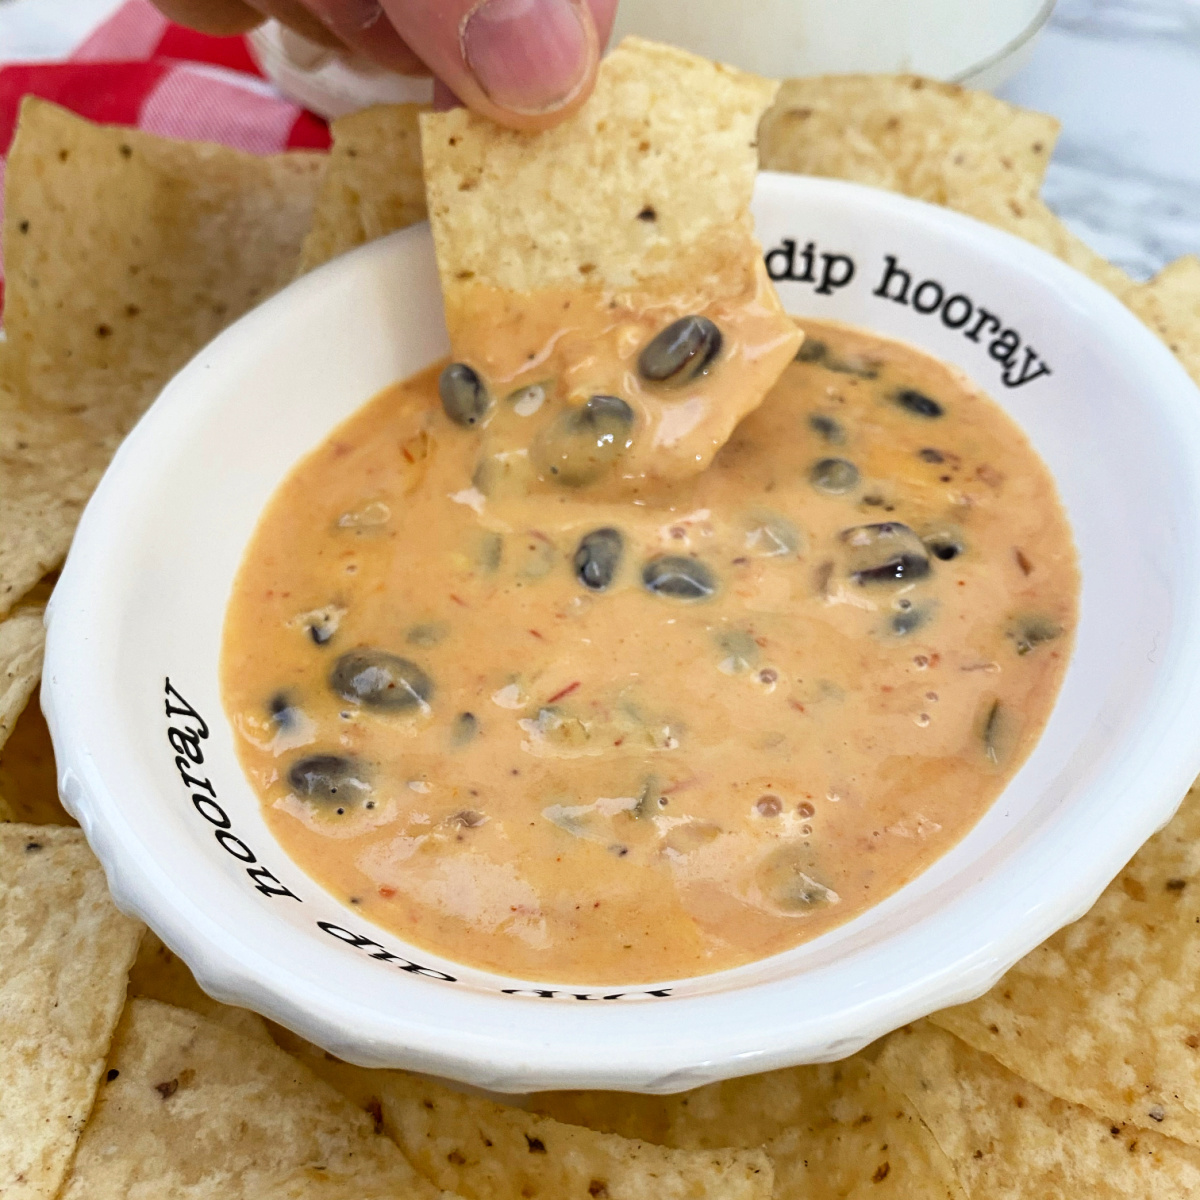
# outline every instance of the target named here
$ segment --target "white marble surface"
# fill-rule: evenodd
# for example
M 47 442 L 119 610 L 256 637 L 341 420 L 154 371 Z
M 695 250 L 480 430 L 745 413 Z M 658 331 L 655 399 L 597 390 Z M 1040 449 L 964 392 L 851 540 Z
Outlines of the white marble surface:
M 1025 68 L 998 92 L 1013 102 L 1053 114 L 1062 121 L 1062 132 L 1046 178 L 1045 199 L 1083 239 L 1136 277 L 1145 278 L 1176 256 L 1200 252 L 1200 0 L 1061 0 Z
M 1141 279 L 1172 259 L 1186 253 L 1200 253 L 1200 0 L 1061 0 L 1027 64 L 999 93 L 1016 103 L 1055 114 L 1064 127 L 1047 176 L 1045 198 L 1085 241 Z M 119 0 L 0 0 L 0 62 L 62 57 Z

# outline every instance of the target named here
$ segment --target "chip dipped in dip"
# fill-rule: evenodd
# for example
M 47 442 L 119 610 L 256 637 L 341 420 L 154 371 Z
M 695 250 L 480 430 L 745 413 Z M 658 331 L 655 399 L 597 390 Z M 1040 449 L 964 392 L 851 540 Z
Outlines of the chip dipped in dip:
M 741 418 L 758 406 L 798 348 L 800 335 L 768 280 L 749 210 L 757 166 L 756 127 L 780 85 L 661 45 L 629 37 L 602 62 L 594 93 L 576 115 L 553 130 L 533 135 L 504 130 L 465 109 L 422 114 L 421 135 L 430 215 L 452 349 L 471 418 L 489 424 L 485 453 L 501 456 L 511 469 L 554 474 L 566 486 L 606 483 L 610 491 L 635 490 L 645 479 L 683 479 L 705 468 Z M 523 409 L 545 403 L 537 424 L 555 425 L 530 442 L 531 422 L 514 427 L 490 403 L 506 396 Z M 595 397 L 608 404 L 602 455 L 579 454 L 577 431 L 590 432 Z M 531 463 L 518 463 L 513 456 L 528 450 Z
M 836 325 L 805 321 L 800 355 L 704 471 L 685 481 L 643 483 L 636 496 L 510 478 L 488 491 L 475 486 L 487 425 L 464 423 L 439 393 L 440 365 L 386 391 L 339 428 L 288 479 L 266 510 L 237 577 L 224 632 L 223 687 L 241 758 L 279 842 L 317 881 L 382 927 L 451 959 L 527 979 L 614 984 L 692 976 L 747 962 L 808 940 L 876 904 L 956 843 L 987 809 L 1037 740 L 1066 668 L 1079 586 L 1070 531 L 1047 470 L 1006 414 L 959 373 L 909 346 Z M 523 398 L 496 401 L 512 425 L 537 418 Z

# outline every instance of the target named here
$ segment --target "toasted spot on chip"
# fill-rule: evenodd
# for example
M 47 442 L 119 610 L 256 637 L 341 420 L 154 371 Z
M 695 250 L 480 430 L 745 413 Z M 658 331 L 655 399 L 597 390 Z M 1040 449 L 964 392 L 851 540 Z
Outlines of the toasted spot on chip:
M 304 240 L 299 271 L 303 273 L 348 250 L 425 219 L 426 206 L 418 120 L 422 105 L 403 104 L 378 106 L 336 120 L 330 125 L 333 141 L 327 168 L 315 204 L 311 228 Z
M 1157 1128 L 1200 1147 L 1200 1062 L 1193 1050 L 1200 1042 L 1200 995 L 1193 963 L 1200 947 L 1195 899 L 1171 886 L 1200 869 L 1200 790 L 1193 786 L 1176 817 L 1142 848 L 1085 917 L 1055 935 L 1010 970 L 997 986 L 978 1000 L 934 1015 L 931 1019 L 1051 1093 L 1144 1128 Z M 1162 1110 L 1162 1119 L 1150 1116 L 1152 1106 Z
M 1145 1200 L 1150 1197 L 1193 1195 L 1200 1186 L 1200 1149 L 1126 1124 L 1114 1124 L 1110 1117 L 1053 1096 L 1016 1076 L 991 1057 L 925 1021 L 890 1036 L 884 1043 L 877 1065 L 908 1099 L 949 1157 L 967 1194 L 995 1200 L 1026 1200 L 1030 1197 L 1087 1197 L 1091 1200 Z
M 109 1044 L 125 998 L 127 976 L 143 926 L 119 913 L 110 899 L 102 870 L 77 828 L 0 824 L 0 1077 L 0 1188 L 6 1197 L 50 1198 L 57 1194 L 100 1081 Z
M 62 1194 L 63 1200 L 124 1200 L 131 1195 L 184 1196 L 197 1200 L 237 1197 L 320 1197 L 324 1200 L 438 1200 L 437 1191 L 417 1174 L 391 1140 L 376 1133 L 368 1116 L 271 1043 L 246 1037 L 196 1013 L 151 1000 L 134 997 L 127 1006 L 109 1055 L 111 1081 L 100 1091 Z

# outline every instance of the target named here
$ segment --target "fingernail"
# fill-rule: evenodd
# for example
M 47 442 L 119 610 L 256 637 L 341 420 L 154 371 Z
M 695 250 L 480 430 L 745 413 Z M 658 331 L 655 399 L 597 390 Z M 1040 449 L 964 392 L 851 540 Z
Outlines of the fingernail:
M 573 0 L 484 0 L 468 14 L 461 31 L 462 53 L 481 88 L 495 105 L 523 115 L 553 111 L 570 101 L 589 74 L 595 50 L 590 24 Z

